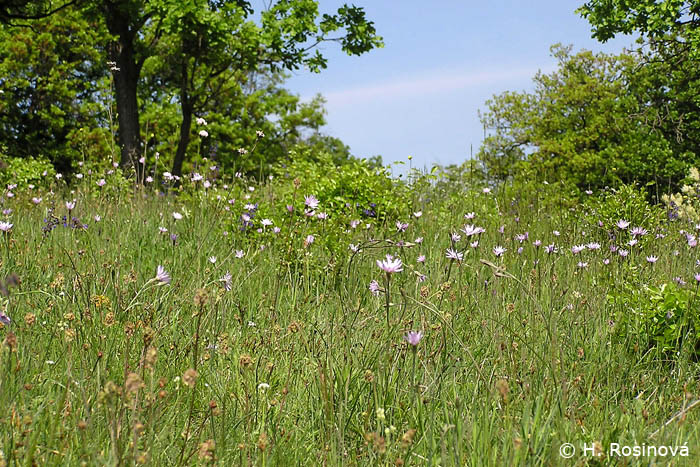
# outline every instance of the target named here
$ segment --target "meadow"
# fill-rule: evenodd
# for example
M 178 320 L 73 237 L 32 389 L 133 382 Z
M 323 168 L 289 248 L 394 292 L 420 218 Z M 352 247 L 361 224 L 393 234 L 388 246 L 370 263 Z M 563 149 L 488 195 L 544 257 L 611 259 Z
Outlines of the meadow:
M 238 175 L 227 179 L 207 166 L 177 182 L 165 174 L 136 187 L 112 167 L 66 181 L 51 173 L 33 183 L 8 184 L 2 195 L 0 290 L 0 466 L 10 465 L 696 465 L 700 451 L 698 360 L 700 356 L 697 225 L 689 216 L 650 204 L 639 187 L 568 196 L 558 184 L 490 186 L 477 180 L 456 180 L 436 174 L 414 174 L 407 183 L 390 179 L 380 170 L 365 170 L 353 182 L 383 186 L 381 194 L 337 190 L 347 179 L 321 186 L 313 174 L 288 168 L 260 182 Z

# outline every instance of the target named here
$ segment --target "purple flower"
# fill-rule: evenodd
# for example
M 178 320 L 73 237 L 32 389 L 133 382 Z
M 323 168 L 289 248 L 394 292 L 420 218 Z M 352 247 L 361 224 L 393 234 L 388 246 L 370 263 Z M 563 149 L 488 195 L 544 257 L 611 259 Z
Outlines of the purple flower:
M 232 275 L 227 271 L 225 275 L 220 278 L 219 281 L 223 283 L 223 286 L 226 291 L 230 291 L 232 288 Z
M 460 241 L 461 240 L 461 236 L 455 232 L 454 232 L 452 233 L 451 234 L 451 241 L 454 243 L 456 243 Z
M 4 222 L 5 221 L 0 221 L 0 231 L 7 232 L 8 232 L 12 229 L 13 225 L 12 223 Z
M 6 326 L 9 326 L 11 322 L 11 319 L 1 311 L 0 312 L 0 323 L 1 323 Z
M 314 210 L 319 206 L 319 201 L 315 196 L 311 195 L 306 195 L 305 198 L 305 204 L 309 209 Z
M 390 274 L 403 271 L 403 266 L 402 262 L 399 258 L 395 258 L 391 255 L 387 254 L 386 259 L 382 261 L 376 259 L 377 266 L 388 274 Z
M 555 244 L 551 244 L 546 246 L 545 247 L 545 251 L 547 254 L 556 253 L 557 251 Z
M 381 289 L 377 281 L 376 280 L 372 280 L 369 285 L 369 289 L 371 293 L 375 296 L 379 296 Z
M 582 244 L 580 245 L 574 245 L 571 249 L 571 250 L 573 254 L 577 254 L 586 249 L 586 246 Z
M 659 257 L 655 256 L 651 255 L 653 256 L 647 256 L 646 259 L 647 262 L 652 264 L 656 262 L 657 262 L 658 258 Z
M 627 229 L 627 228 L 630 224 L 631 223 L 627 221 L 621 219 L 617 221 L 615 225 L 620 229 L 623 230 Z
M 417 259 L 417 262 L 420 263 L 424 263 L 426 259 L 425 255 L 419 255 Z
M 408 223 L 402 223 L 401 221 L 397 221 L 396 223 L 396 227 L 398 232 L 405 232 L 409 225 Z
M 501 246 L 497 246 L 493 248 L 493 252 L 495 256 L 499 257 L 503 255 L 507 250 L 507 249 Z
M 699 274 L 695 274 L 695 276 L 694 277 L 697 282 L 700 282 L 700 272 Z
M 641 227 L 634 227 L 630 232 L 632 236 L 642 236 L 647 234 L 648 232 L 647 230 Z
M 419 343 L 423 336 L 423 333 L 420 331 L 409 331 L 404 337 L 404 338 L 411 346 L 416 347 Z
M 74 201 L 67 201 L 65 204 L 66 208 L 70 211 L 74 209 L 76 205 L 76 200 L 72 200 Z
M 449 259 L 458 261 L 462 261 L 463 257 L 462 253 L 452 249 L 447 248 L 446 253 L 446 257 Z
M 240 259 L 244 257 L 244 251 L 242 250 L 236 250 L 235 255 L 236 258 Z
M 624 249 L 622 249 L 618 250 L 618 252 L 621 257 L 627 257 L 629 253 L 629 251 Z
M 592 242 L 588 244 L 587 247 L 589 250 L 599 250 L 601 247 L 600 243 L 594 242 Z
M 163 285 L 168 284 L 171 282 L 171 277 L 162 265 L 158 265 L 156 273 L 155 280 L 159 282 L 159 285 Z
M 679 276 L 678 276 L 673 279 L 677 284 L 681 286 L 685 286 L 686 284 L 686 282 Z
M 304 246 L 307 247 L 312 244 L 315 240 L 315 239 L 314 235 L 307 235 L 306 239 L 304 241 Z

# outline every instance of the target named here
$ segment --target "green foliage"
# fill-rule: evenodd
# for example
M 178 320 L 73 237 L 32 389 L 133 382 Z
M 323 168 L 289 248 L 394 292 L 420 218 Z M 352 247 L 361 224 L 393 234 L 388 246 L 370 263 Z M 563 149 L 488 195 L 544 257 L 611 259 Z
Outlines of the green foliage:
M 576 186 L 582 191 L 638 181 L 644 184 L 650 182 L 675 184 L 683 177 L 688 164 L 696 157 L 690 152 L 675 153 L 663 132 L 649 125 L 641 115 L 647 104 L 647 99 L 640 88 L 642 81 L 638 72 L 639 58 L 627 54 L 617 55 L 595 54 L 585 51 L 572 55 L 569 48 L 554 45 L 553 52 L 559 63 L 558 71 L 548 74 L 538 73 L 534 79 L 536 90 L 532 93 L 506 92 L 487 102 L 488 111 L 481 115 L 483 124 L 494 132 L 486 138 L 478 154 L 492 178 L 502 181 L 529 168 L 528 176 L 534 175 L 538 180 L 561 180 Z
M 604 191 L 600 196 L 590 197 L 584 203 L 586 215 L 591 226 L 601 222 L 609 229 L 619 220 L 626 220 L 632 227 L 637 226 L 653 231 L 659 226 L 663 217 L 663 212 L 660 206 L 650 204 L 645 190 L 635 185 L 620 185 L 622 186 Z
M 107 73 L 107 68 L 98 45 L 106 40 L 104 28 L 83 18 L 79 13 L 68 11 L 33 23 L 31 28 L 13 28 L 0 26 L 0 145 L 4 146 L 9 157 L 43 157 L 52 161 L 59 172 L 66 173 L 70 171 L 72 161 L 79 157 L 78 143 L 85 144 L 89 139 L 79 131 L 84 127 L 92 130 L 106 124 L 105 108 L 102 104 L 104 95 L 104 79 Z
M 301 146 L 290 152 L 290 159 L 275 166 L 274 171 L 281 182 L 287 184 L 294 173 L 300 180 L 303 194 L 316 196 L 322 204 L 322 209 L 332 215 L 337 215 L 342 213 L 384 219 L 389 216 L 395 216 L 408 210 L 409 191 L 403 183 L 391 179 L 387 169 L 382 167 L 377 167 L 365 160 L 352 159 L 341 165 L 336 165 L 332 155 L 324 152 L 314 153 L 310 148 Z M 292 193 L 288 193 L 286 200 L 290 202 Z
M 673 358 L 685 345 L 689 345 L 692 354 L 696 359 L 700 354 L 700 316 L 697 312 L 697 302 L 693 307 L 697 294 L 697 290 L 689 290 L 672 283 L 664 283 L 657 287 L 651 286 L 642 289 L 635 287 L 628 287 L 623 292 L 611 294 L 608 298 L 609 302 L 621 307 L 622 311 L 618 315 L 620 332 L 632 342 L 641 341 L 648 341 L 650 347 Z
M 46 159 L 36 159 L 32 157 L 26 158 L 12 158 L 4 160 L 5 166 L 0 171 L 0 186 L 5 186 L 9 184 L 16 184 L 20 187 L 25 188 L 28 184 L 33 184 L 37 186 L 44 185 L 47 180 L 53 180 L 55 173 L 53 165 Z

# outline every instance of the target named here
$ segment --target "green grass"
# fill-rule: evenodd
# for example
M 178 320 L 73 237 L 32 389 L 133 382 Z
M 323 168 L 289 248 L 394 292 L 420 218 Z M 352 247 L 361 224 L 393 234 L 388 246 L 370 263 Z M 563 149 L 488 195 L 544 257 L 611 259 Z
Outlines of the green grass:
M 327 221 L 304 217 L 302 213 L 305 190 L 303 179 L 290 216 L 272 184 L 249 191 L 244 185 L 185 196 L 145 194 L 121 195 L 79 187 L 74 195 L 43 194 L 40 206 L 29 201 L 37 192 L 21 191 L 4 205 L 13 208 L 11 233 L 2 235 L 0 278 L 16 273 L 22 284 L 11 288 L 3 308 L 13 321 L 0 329 L 0 465 L 216 465 L 560 465 L 696 465 L 700 451 L 699 409 L 691 409 L 665 424 L 698 398 L 698 367 L 690 334 L 673 354 L 652 347 L 636 314 L 619 298 L 625 288 L 639 289 L 684 277 L 689 295 L 695 294 L 696 249 L 688 247 L 677 231 L 686 224 L 663 224 L 667 236 L 656 240 L 650 231 L 643 250 L 633 246 L 627 259 L 609 252 L 608 229 L 586 224 L 580 212 L 553 207 L 545 198 L 515 201 L 498 194 L 444 192 L 424 187 L 400 219 L 365 219 L 353 230 L 348 221 L 361 218 L 361 212 L 335 210 Z M 687 446 L 690 456 L 609 457 L 609 445 Z M 485 227 L 477 248 L 470 248 L 464 234 L 456 245 L 465 251 L 462 263 L 445 258 L 451 235 L 466 223 Z M 255 228 L 241 233 L 239 217 L 246 203 L 257 203 L 282 231 L 255 233 L 262 216 L 254 217 Z M 51 202 L 58 218 L 66 214 L 65 199 L 78 199 L 72 214 L 90 225 L 86 230 L 59 225 L 46 234 L 41 231 Z M 404 270 L 391 276 L 389 295 L 372 296 L 367 286 L 374 279 L 384 288 L 387 278 L 375 263 L 390 253 L 404 260 Z M 602 249 L 571 254 L 572 244 L 600 241 Z M 160 285 L 153 279 L 160 264 L 173 276 L 170 285 Z M 425 334 L 415 349 L 402 338 L 409 329 Z M 558 455 L 562 443 L 573 443 L 577 451 L 569 461 Z M 605 456 L 583 455 L 582 446 L 602 445 Z M 233 288 L 227 292 L 219 279 L 229 270 Z M 547 255 L 543 247 L 554 242 L 561 248 L 560 254 Z M 410 223 L 406 232 L 396 232 L 396 220 Z M 496 244 L 508 249 L 502 258 L 492 254 Z M 520 245 L 514 236 L 528 231 L 530 237 Z M 655 265 L 645 262 L 650 253 L 661 257 Z M 355 254 L 347 247 L 352 242 L 363 249 Z M 316 235 L 313 244 L 303 244 L 309 234 Z M 469 211 L 477 212 L 474 220 L 463 219 Z M 175 222 L 173 211 L 186 215 Z

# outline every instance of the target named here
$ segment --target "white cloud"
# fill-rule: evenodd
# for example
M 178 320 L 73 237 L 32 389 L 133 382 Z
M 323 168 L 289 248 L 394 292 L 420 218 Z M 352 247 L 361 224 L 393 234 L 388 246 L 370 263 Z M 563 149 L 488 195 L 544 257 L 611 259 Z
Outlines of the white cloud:
M 374 100 L 388 100 L 419 95 L 424 96 L 428 94 L 441 94 L 467 88 L 516 81 L 523 81 L 529 84 L 540 68 L 517 68 L 513 69 L 506 69 L 475 71 L 436 71 L 426 75 L 400 77 L 395 80 L 360 86 L 323 93 L 330 107 L 340 106 L 359 103 L 363 101 Z M 548 73 L 548 68 L 541 70 Z

